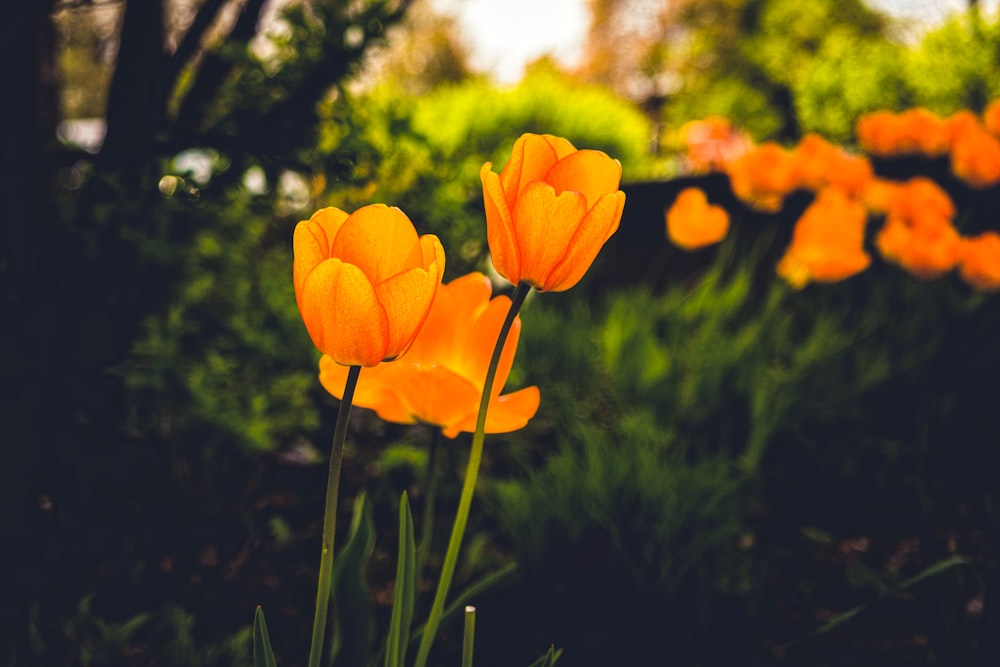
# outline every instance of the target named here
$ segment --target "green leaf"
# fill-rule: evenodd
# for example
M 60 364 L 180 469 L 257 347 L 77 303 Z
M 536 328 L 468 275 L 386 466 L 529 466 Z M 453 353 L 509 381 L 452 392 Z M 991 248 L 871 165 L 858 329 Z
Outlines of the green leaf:
M 399 509 L 399 542 L 395 588 L 392 611 L 385 658 L 385 667 L 403 667 L 412 623 L 415 601 L 416 579 L 416 550 L 412 514 L 405 490 L 401 495 Z
M 253 628 L 253 645 L 254 667 L 276 667 L 276 661 L 272 650 L 264 616 L 261 606 L 257 605 Z
M 355 501 L 352 523 L 347 543 L 335 560 L 332 574 L 333 622 L 334 633 L 329 664 L 339 667 L 354 667 L 367 664 L 374 638 L 374 607 L 367 590 L 366 571 L 375 543 L 375 531 L 372 506 L 365 493 L 361 493 Z
M 562 654 L 562 649 L 556 650 L 555 651 L 554 646 L 550 646 L 548 652 L 541 658 L 530 665 L 529 667 L 552 667 Z

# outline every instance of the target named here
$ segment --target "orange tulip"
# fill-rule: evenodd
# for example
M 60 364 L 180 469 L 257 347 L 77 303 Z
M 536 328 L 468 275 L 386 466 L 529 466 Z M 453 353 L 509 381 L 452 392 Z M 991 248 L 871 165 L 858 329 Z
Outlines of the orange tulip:
M 959 273 L 962 279 L 974 288 L 984 291 L 995 291 L 1000 290 L 1000 234 L 994 231 L 987 231 L 975 237 L 962 240 L 959 251 Z
M 902 133 L 894 113 L 887 110 L 879 110 L 861 116 L 856 123 L 855 132 L 859 145 L 865 150 L 874 155 L 885 156 L 896 154 L 901 141 Z
M 480 172 L 484 195 L 488 240 L 493 264 L 501 275 L 514 284 L 523 282 L 541 291 L 562 291 L 570 288 L 581 279 L 606 241 L 618 229 L 626 196 L 619 188 L 622 167 L 619 162 L 596 150 L 578 150 L 567 140 L 550 135 L 524 134 L 515 142 L 511 157 L 498 175 L 492 171 L 492 163 L 485 163 Z
M 818 192 L 824 187 L 832 185 L 840 187 L 848 194 L 855 196 L 861 193 L 874 177 L 873 168 L 866 157 L 849 155 L 840 148 L 830 143 L 818 135 L 810 133 L 805 136 L 791 153 L 797 166 L 800 186 Z
M 319 210 L 307 221 L 300 222 L 295 228 L 293 276 L 297 303 L 305 325 L 316 347 L 339 364 L 369 366 L 398 357 L 409 348 L 426 318 L 440 283 L 445 263 L 444 251 L 436 236 L 430 235 L 419 237 L 407 216 L 398 209 L 379 204 L 362 207 L 351 214 L 332 207 Z
M 693 250 L 719 242 L 726 236 L 729 228 L 729 217 L 725 209 L 717 205 L 710 205 L 702 189 L 691 187 L 681 191 L 666 214 L 667 235 L 674 244 L 686 250 Z
M 871 213 L 886 214 L 899 198 L 901 189 L 905 186 L 897 182 L 874 177 L 858 193 L 859 198 Z
M 899 153 L 913 153 L 922 154 L 929 157 L 935 157 L 943 155 L 948 152 L 950 131 L 948 122 L 927 109 L 918 107 L 906 110 L 899 115 L 899 119 L 905 139 L 903 143 L 899 148 Z
M 934 181 L 928 178 L 919 176 L 912 178 L 896 187 L 889 200 L 887 212 L 889 216 L 902 219 L 908 226 L 938 228 L 951 226 L 951 221 L 955 214 L 955 206 L 948 194 Z
M 492 288 L 489 278 L 479 273 L 471 273 L 441 286 L 427 319 L 407 355 L 403 359 L 361 370 L 354 398 L 354 405 L 374 409 L 383 420 L 404 424 L 420 422 L 439 426 L 447 437 L 454 438 L 461 432 L 474 432 L 482 392 L 493 348 L 511 301 L 505 295 L 491 298 Z M 540 399 L 539 390 L 533 386 L 500 396 L 513 362 L 520 330 L 520 318 L 515 318 L 501 356 L 486 421 L 486 433 L 508 432 L 524 427 L 537 411 Z M 320 380 L 329 393 L 340 399 L 344 388 L 348 370 L 325 355 L 320 362 Z
M 800 289 L 811 281 L 824 282 L 838 282 L 865 270 L 870 264 L 871 258 L 863 249 L 864 235 L 867 218 L 865 207 L 858 201 L 846 195 L 840 188 L 829 187 L 822 190 L 797 222 L 793 234 L 792 242 L 777 267 L 777 273 L 796 289 Z
M 983 113 L 983 124 L 986 130 L 1000 139 L 1000 97 L 989 103 Z
M 988 188 L 1000 183 L 1000 140 L 981 128 L 964 130 L 954 141 L 951 154 L 951 165 L 953 173 L 969 185 L 976 188 Z
M 950 122 L 923 108 L 912 108 L 897 114 L 887 111 L 878 111 L 862 116 L 858 121 L 856 127 L 856 135 L 861 146 L 873 154 L 884 156 L 895 156 L 921 154 L 931 157 L 939 156 L 945 154 L 949 148 Z
M 773 142 L 766 142 L 750 150 L 726 166 L 732 191 L 740 199 L 757 210 L 768 212 L 776 212 L 781 209 L 785 196 L 800 186 L 798 165 L 790 152 Z
M 753 143 L 749 136 L 733 126 L 728 119 L 718 116 L 710 116 L 701 120 L 688 121 L 681 127 L 680 134 L 686 149 L 686 162 L 691 172 L 700 173 L 720 169 L 739 157 L 752 147 Z
M 900 265 L 915 277 L 925 280 L 934 279 L 953 269 L 958 261 L 960 246 L 960 239 L 956 230 L 949 224 L 939 226 L 925 225 L 913 225 L 901 218 L 890 216 L 876 238 L 876 244 L 880 252 L 885 259 Z

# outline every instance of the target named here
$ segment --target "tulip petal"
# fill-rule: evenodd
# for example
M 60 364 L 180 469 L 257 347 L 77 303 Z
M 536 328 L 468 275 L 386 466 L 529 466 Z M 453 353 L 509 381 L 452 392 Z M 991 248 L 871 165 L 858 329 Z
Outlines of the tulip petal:
M 408 217 L 398 208 L 377 204 L 360 208 L 347 218 L 333 242 L 330 255 L 347 259 L 363 271 L 373 285 L 377 285 L 389 278 L 417 266 L 423 266 L 422 253 L 416 231 Z
M 440 278 L 434 263 L 430 272 L 420 267 L 414 268 L 394 276 L 374 287 L 375 295 L 384 308 L 388 319 L 388 340 L 384 355 L 380 360 L 391 360 L 403 354 L 409 348 L 425 320 L 431 307 Z
M 543 179 L 545 175 L 560 159 L 559 150 L 563 145 L 550 140 L 556 137 L 526 133 L 517 139 L 512 150 L 511 157 L 500 173 L 500 179 L 509 209 L 513 209 L 517 199 L 530 182 Z
M 586 197 L 588 209 L 593 207 L 600 197 L 618 190 L 621 178 L 622 170 L 620 163 L 598 150 L 579 150 L 560 160 L 545 175 L 544 180 L 554 187 L 557 195 L 568 190 L 580 192 Z
M 536 413 L 540 403 L 540 393 L 537 387 L 530 386 L 492 400 L 488 408 L 485 433 L 506 433 L 523 428 Z M 443 434 L 450 438 L 454 438 L 461 432 L 474 432 L 478 415 L 478 410 L 443 430 Z
M 302 290 L 301 314 L 316 347 L 333 358 L 338 363 L 346 365 L 375 366 L 383 359 L 389 338 L 389 326 L 385 309 L 380 305 L 370 281 L 359 268 L 335 258 L 322 262 L 306 277 Z
M 412 415 L 419 421 L 446 427 L 450 424 L 463 419 L 470 409 L 475 410 L 479 402 L 479 391 L 473 383 L 449 369 L 439 365 L 426 365 L 407 364 L 393 380 L 401 396 L 412 398 L 408 405 Z
M 329 258 L 332 241 L 348 216 L 346 212 L 332 207 L 328 207 L 315 212 L 308 221 L 301 221 L 296 226 L 293 237 L 293 281 L 298 305 L 301 309 L 301 289 L 307 275 L 323 261 Z
M 548 142 L 550 146 L 555 152 L 558 160 L 562 160 L 565 157 L 577 151 L 571 142 L 564 138 L 553 135 L 547 134 L 541 136 Z
M 414 423 L 413 419 L 404 403 L 394 390 L 394 384 L 392 376 L 393 365 L 389 363 L 382 363 L 377 366 L 362 368 L 358 378 L 352 403 L 356 407 L 374 409 L 382 419 L 396 423 Z M 342 399 L 348 375 L 349 367 L 337 363 L 327 355 L 323 355 L 320 360 L 319 380 L 326 391 L 339 400 Z
M 489 302 L 492 292 L 492 283 L 483 273 L 474 272 L 455 279 L 439 288 L 429 314 L 412 346 L 406 356 L 406 361 L 412 363 L 435 363 L 448 367 L 460 362 L 468 345 L 465 326 L 456 326 L 456 317 L 464 317 L 464 313 L 475 313 Z
M 518 242 L 511 212 L 498 175 L 491 171 L 492 163 L 485 163 L 481 170 L 481 180 L 483 185 L 484 201 L 487 224 L 487 234 L 492 262 L 498 273 L 516 285 L 520 280 L 520 257 L 517 249 Z
M 558 195 L 552 186 L 542 181 L 534 181 L 527 186 L 518 200 L 513 213 L 514 225 L 517 231 L 517 241 L 520 254 L 520 280 L 541 290 L 553 268 L 566 254 L 567 248 L 587 210 L 585 197 L 577 191 L 566 191 Z
M 568 245 L 568 251 L 547 277 L 542 289 L 552 291 L 562 291 L 573 287 L 582 277 L 588 269 L 607 240 L 617 231 L 621 218 L 625 201 L 625 193 L 620 191 L 606 195 L 598 200 L 597 204 L 588 212 Z
M 456 365 L 455 369 L 467 377 L 479 386 L 483 386 L 496 343 L 503 323 L 510 309 L 511 301 L 508 297 L 502 295 L 495 298 L 474 318 L 466 338 L 467 348 L 464 352 L 461 367 Z M 512 324 L 504 345 L 494 380 L 492 395 L 498 395 L 506 381 L 513 363 L 521 328 L 521 318 L 517 317 Z

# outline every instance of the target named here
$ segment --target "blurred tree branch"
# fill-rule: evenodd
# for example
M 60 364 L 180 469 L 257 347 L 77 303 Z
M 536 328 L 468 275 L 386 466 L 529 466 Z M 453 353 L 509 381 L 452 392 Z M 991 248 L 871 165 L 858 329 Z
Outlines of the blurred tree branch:
M 219 48 L 205 55 L 193 84 L 182 102 L 174 128 L 183 136 L 190 136 L 195 134 L 203 121 L 206 113 L 212 103 L 216 101 L 220 86 L 232 72 L 235 66 L 231 59 L 222 54 Z M 244 47 L 255 36 L 265 0 L 246 0 L 237 21 L 225 41 L 228 48 L 235 46 Z

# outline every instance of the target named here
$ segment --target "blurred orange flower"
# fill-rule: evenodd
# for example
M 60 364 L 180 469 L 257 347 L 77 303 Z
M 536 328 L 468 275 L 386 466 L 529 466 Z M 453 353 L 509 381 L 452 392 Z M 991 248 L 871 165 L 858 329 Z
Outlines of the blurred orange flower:
M 887 212 L 890 217 L 898 218 L 913 227 L 942 227 L 951 226 L 951 221 L 955 214 L 955 206 L 948 194 L 934 181 L 925 177 L 915 177 L 896 186 L 889 199 Z
M 441 427 L 445 437 L 454 438 L 461 432 L 474 432 L 482 392 L 493 348 L 511 301 L 506 295 L 491 298 L 492 288 L 489 278 L 479 273 L 471 273 L 442 285 L 424 325 L 406 356 L 394 362 L 363 369 L 359 377 L 353 401 L 354 405 L 374 409 L 382 419 L 396 423 L 426 423 Z M 520 318 L 515 318 L 503 350 L 487 414 L 486 433 L 508 432 L 524 427 L 537 411 L 540 399 L 539 390 L 533 386 L 499 396 L 512 366 L 521 327 Z M 348 369 L 325 355 L 320 361 L 320 381 L 329 393 L 340 399 L 344 390 Z
M 994 231 L 987 231 L 978 236 L 962 240 L 959 249 L 959 262 L 958 267 L 961 278 L 974 288 L 985 291 L 993 291 L 1000 290 L 1000 234 Z
M 862 189 L 859 194 L 861 200 L 870 212 L 881 214 L 887 213 L 898 197 L 902 186 L 899 182 L 874 177 Z
M 876 238 L 876 244 L 883 258 L 900 265 L 915 277 L 926 280 L 934 279 L 953 269 L 958 261 L 960 242 L 959 235 L 950 223 L 942 226 L 926 225 L 914 225 L 901 218 L 889 216 Z
M 811 133 L 806 135 L 794 149 L 792 155 L 797 166 L 799 185 L 817 192 L 823 188 L 831 185 L 839 187 L 852 196 L 857 196 L 874 177 L 873 169 L 868 159 L 862 156 L 852 156 L 815 133 Z
M 719 242 L 726 236 L 729 228 L 729 215 L 721 206 L 709 204 L 705 194 L 701 189 L 692 187 L 682 190 L 666 213 L 666 226 L 669 239 L 676 245 L 686 250 L 693 250 Z
M 906 110 L 899 115 L 899 119 L 904 140 L 900 152 L 918 153 L 930 157 L 935 157 L 943 155 L 949 151 L 949 126 L 946 120 L 926 109 L 918 107 Z
M 885 156 L 894 154 L 899 143 L 901 133 L 894 113 L 886 110 L 881 110 L 862 115 L 856 123 L 855 132 L 859 145 L 865 150 L 874 155 Z
M 411 222 L 401 210 L 378 204 L 363 207 L 351 214 L 335 208 L 323 208 L 296 226 L 293 241 L 294 250 L 293 277 L 297 303 L 308 332 L 317 348 L 338 364 L 372 366 L 399 356 L 409 348 L 426 318 L 440 283 L 445 263 L 444 251 L 436 236 L 430 235 L 418 236 Z
M 749 136 L 732 125 L 728 119 L 720 116 L 710 116 L 700 120 L 689 121 L 681 127 L 680 134 L 686 150 L 686 160 L 691 171 L 698 173 L 720 169 L 742 155 L 752 147 L 753 143 Z
M 983 113 L 983 124 L 986 130 L 1000 139 L 1000 97 L 989 103 Z
M 796 223 L 791 244 L 777 267 L 777 273 L 795 289 L 800 289 L 811 281 L 824 282 L 835 282 L 843 280 L 864 270 L 869 266 L 871 258 L 863 249 L 867 212 L 862 204 L 837 187 L 827 187 L 820 191 L 815 200 Z
M 511 157 L 498 175 L 492 171 L 492 163 L 485 163 L 480 172 L 485 202 L 488 240 L 493 263 L 499 273 L 514 284 L 523 282 L 541 291 L 562 291 L 570 288 L 581 279 L 606 241 L 618 229 L 626 197 L 619 187 L 622 172 L 620 162 L 597 150 L 577 150 L 568 140 L 550 135 L 524 134 L 515 142 Z
M 967 109 L 963 109 L 955 112 L 946 120 L 949 130 L 949 141 L 952 148 L 965 134 L 981 132 L 983 128 L 979 120 L 974 113 Z
M 953 269 L 957 261 L 959 235 L 951 223 L 955 213 L 954 204 L 945 191 L 933 181 L 924 177 L 915 177 L 896 187 L 890 199 L 885 223 L 876 238 L 876 244 L 881 254 L 886 260 L 899 264 L 916 277 L 923 279 L 935 278 Z
M 727 166 L 731 188 L 735 195 L 752 207 L 765 212 L 777 212 L 782 206 L 784 197 L 799 186 L 798 165 L 792 154 L 773 142 L 767 142 L 752 149 Z
M 1000 140 L 980 127 L 973 129 L 969 128 L 959 134 L 953 142 L 951 156 L 951 165 L 953 173 L 972 187 L 979 188 L 987 188 L 1000 183 Z
M 897 114 L 884 110 L 863 115 L 856 124 L 856 134 L 859 144 L 866 150 L 875 155 L 884 156 L 898 156 L 916 154 L 922 154 L 929 157 L 944 155 L 948 151 L 950 133 L 949 122 L 923 108 L 912 108 Z

